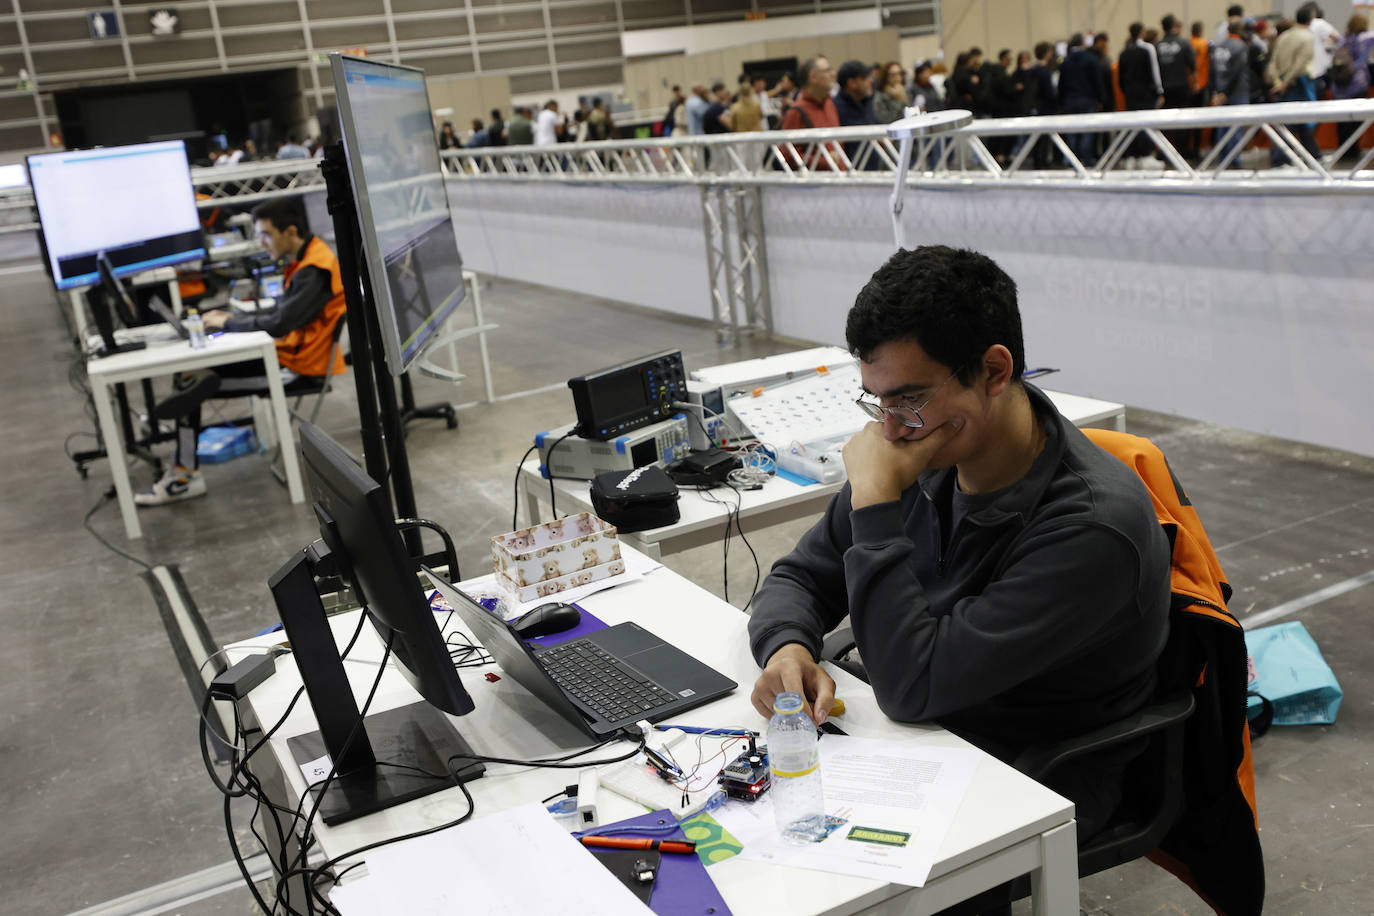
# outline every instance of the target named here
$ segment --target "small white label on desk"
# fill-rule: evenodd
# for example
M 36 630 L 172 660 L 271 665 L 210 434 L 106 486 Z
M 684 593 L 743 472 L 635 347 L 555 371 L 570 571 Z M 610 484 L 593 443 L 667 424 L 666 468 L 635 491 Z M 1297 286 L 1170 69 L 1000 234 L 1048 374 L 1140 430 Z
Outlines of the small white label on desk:
M 322 781 L 328 776 L 332 766 L 330 756 L 326 754 L 316 759 L 300 765 L 301 771 L 308 785 L 313 785 Z

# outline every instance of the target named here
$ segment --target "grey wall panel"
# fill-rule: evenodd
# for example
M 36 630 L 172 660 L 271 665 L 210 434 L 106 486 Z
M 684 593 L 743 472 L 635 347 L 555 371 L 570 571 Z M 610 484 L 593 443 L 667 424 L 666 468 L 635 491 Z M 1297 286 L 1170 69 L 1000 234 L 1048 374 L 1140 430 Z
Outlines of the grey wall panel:
M 1018 283 L 1028 364 L 1060 368 L 1052 387 L 1288 438 L 1374 455 L 1374 434 L 1364 393 L 1374 388 L 1374 312 L 1366 306 L 1374 269 L 1363 249 L 1374 228 L 1374 208 L 1354 196 L 1122 194 L 1064 190 L 915 191 L 906 198 L 906 232 L 910 245 L 939 243 L 975 248 L 993 257 Z M 860 286 L 893 251 L 886 189 L 765 189 L 764 203 L 774 320 L 778 333 L 842 345 L 844 318 Z
M 533 183 L 449 182 L 449 191 L 460 248 L 466 265 L 477 271 L 554 286 L 707 320 L 710 316 L 699 192 L 693 186 L 615 190 L 602 187 Z

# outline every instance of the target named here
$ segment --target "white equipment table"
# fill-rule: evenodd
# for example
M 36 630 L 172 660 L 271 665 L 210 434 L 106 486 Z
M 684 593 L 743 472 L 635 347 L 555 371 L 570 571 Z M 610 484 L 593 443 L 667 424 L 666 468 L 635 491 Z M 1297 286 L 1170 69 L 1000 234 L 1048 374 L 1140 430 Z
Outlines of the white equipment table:
M 946 836 L 925 887 L 919 889 L 870 879 L 756 863 L 739 857 L 710 866 L 709 873 L 733 913 L 844 914 L 929 914 L 1029 872 L 1035 914 L 1050 916 L 1078 911 L 1076 828 L 1072 803 L 991 756 L 982 755 L 953 826 Z M 739 688 L 727 697 L 674 718 L 674 722 L 709 727 L 766 727 L 748 699 L 759 669 L 748 652 L 747 616 L 667 569 L 661 567 L 640 578 L 578 602 L 608 625 L 633 620 L 738 682 Z M 489 683 L 480 670 L 464 669 L 460 675 L 477 708 L 452 722 L 477 753 L 523 759 L 554 755 L 587 746 L 585 737 L 507 676 Z M 468 807 L 458 789 L 447 790 L 334 827 L 318 826 L 316 834 L 325 857 L 332 858 L 362 846 L 457 819 Z M 848 709 L 835 723 L 851 735 L 947 747 L 970 746 L 941 727 L 898 724 L 880 713 L 870 686 L 826 664 Z M 545 798 L 577 779 L 577 772 L 488 764 L 485 776 L 469 784 L 477 817 Z M 293 808 L 307 785 L 287 746 L 287 738 L 316 728 L 309 704 L 300 701 L 270 741 L 270 754 L 255 755 L 253 768 L 273 797 Z M 238 704 L 245 728 L 270 729 L 279 720 L 301 683 L 292 656 L 278 658 L 275 673 Z M 345 664 L 360 709 L 374 680 L 383 645 L 369 626 Z M 393 665 L 383 672 L 371 713 L 415 702 L 416 693 Z M 602 825 L 644 813 L 644 808 L 604 789 L 597 804 Z M 283 639 L 280 632 L 235 644 L 227 649 L 229 664 Z M 337 645 L 342 648 L 357 625 L 359 611 L 330 618 Z M 617 755 L 623 745 L 612 744 L 592 759 Z M 454 862 L 454 880 L 460 880 L 462 863 Z
M 127 536 L 135 540 L 141 536 L 120 426 L 110 402 L 114 385 L 257 358 L 263 362 L 276 427 L 281 435 L 289 435 L 290 421 L 273 338 L 263 331 L 224 334 L 209 338 L 207 348 L 196 350 L 180 339 L 150 342 L 145 349 L 120 353 L 90 360 L 87 365 L 87 372 Z M 303 503 L 304 493 L 296 449 L 287 446 L 282 452 L 289 495 L 293 503 Z
M 648 555 L 657 558 L 721 540 L 727 517 L 726 503 L 733 510 L 734 493 L 713 493 L 715 500 L 695 490 L 682 489 L 678 501 L 680 521 L 660 528 L 620 535 L 622 539 Z M 758 491 L 740 491 L 739 522 L 751 532 L 797 519 L 818 516 L 844 481 L 803 486 L 775 476 Z M 1125 430 L 1125 405 L 1053 391 L 1044 391 L 1061 413 L 1077 426 L 1109 425 L 1120 432 Z M 539 461 L 532 459 L 520 467 L 521 499 L 525 507 L 525 525 L 532 526 L 541 520 L 541 499 L 547 503 L 549 483 L 539 472 Z M 592 511 L 588 480 L 558 479 L 553 482 L 559 511 L 566 514 Z

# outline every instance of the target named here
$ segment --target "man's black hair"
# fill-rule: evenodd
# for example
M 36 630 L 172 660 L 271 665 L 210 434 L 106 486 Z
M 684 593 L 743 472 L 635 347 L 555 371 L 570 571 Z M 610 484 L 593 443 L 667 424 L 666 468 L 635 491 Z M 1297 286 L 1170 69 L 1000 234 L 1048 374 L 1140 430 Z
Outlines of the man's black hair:
M 1228 19 L 1232 17 L 1239 17 L 1244 15 L 1243 5 L 1239 4 L 1233 4 L 1227 8 L 1226 14 Z
M 1140 22 L 1134 22 L 1129 25 L 1128 30 L 1129 38 L 1134 41 L 1138 41 L 1144 30 L 1144 24 Z
M 1170 34 L 1179 23 L 1178 19 L 1172 14 L 1167 14 L 1161 18 L 1161 25 L 1163 30 L 1166 35 Z
M 289 226 L 295 226 L 299 235 L 303 238 L 308 235 L 308 227 L 303 209 L 296 200 L 289 198 L 274 198 L 263 202 L 254 207 L 251 213 L 253 220 L 267 220 L 279 231 L 284 232 Z
M 981 371 L 983 354 L 994 344 L 1005 345 L 1013 357 L 1013 381 L 1019 382 L 1025 366 L 1022 330 L 1014 281 L 990 258 L 974 251 L 938 245 L 899 251 L 877 270 L 858 294 L 846 321 L 846 342 L 852 354 L 867 362 L 882 343 L 913 338 L 931 359 L 952 369 L 962 385 L 969 386 Z
M 1054 47 L 1050 42 L 1044 41 L 1040 41 L 1035 45 L 1033 53 L 1036 60 L 1040 61 L 1050 54 L 1054 51 Z
M 1310 24 L 1316 13 L 1316 3 L 1305 3 L 1298 8 L 1295 14 L 1294 19 L 1297 24 L 1306 25 Z
M 866 77 L 871 73 L 871 69 L 860 60 L 850 60 L 843 63 L 837 74 L 837 83 L 842 91 L 847 88 L 847 82 L 852 79 Z
M 1067 45 L 1069 49 L 1082 47 L 1084 40 L 1082 33 L 1074 33 L 1069 39 Z

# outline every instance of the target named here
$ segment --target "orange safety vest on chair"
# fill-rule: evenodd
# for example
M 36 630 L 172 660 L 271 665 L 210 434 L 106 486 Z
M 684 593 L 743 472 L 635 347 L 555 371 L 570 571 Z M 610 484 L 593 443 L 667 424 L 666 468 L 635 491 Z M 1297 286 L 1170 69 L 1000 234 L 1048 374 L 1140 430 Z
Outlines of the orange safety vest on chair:
M 1175 657 L 1161 660 L 1161 690 L 1192 685 L 1197 707 L 1187 723 L 1184 752 L 1184 807 L 1178 821 L 1149 858 L 1187 883 L 1219 913 L 1244 916 L 1261 912 L 1264 894 L 1264 869 L 1258 834 L 1254 779 L 1246 706 L 1247 658 L 1242 627 L 1225 607 L 1232 592 L 1195 509 L 1159 448 L 1147 439 L 1113 431 L 1084 429 L 1088 439 L 1132 468 L 1146 485 L 1160 523 L 1169 534 L 1173 546 L 1171 577 L 1171 643 L 1182 647 Z
M 346 371 L 342 353 L 336 353 L 333 366 L 329 366 L 329 357 L 333 344 L 333 332 L 338 321 L 342 320 L 346 310 L 345 298 L 339 263 L 336 256 L 323 240 L 312 236 L 301 252 L 299 258 L 286 266 L 284 271 L 285 287 L 289 288 L 293 275 L 303 267 L 316 267 L 329 272 L 331 297 L 317 316 L 305 325 L 276 340 L 277 357 L 280 365 L 301 375 L 317 377 L 341 374 Z

